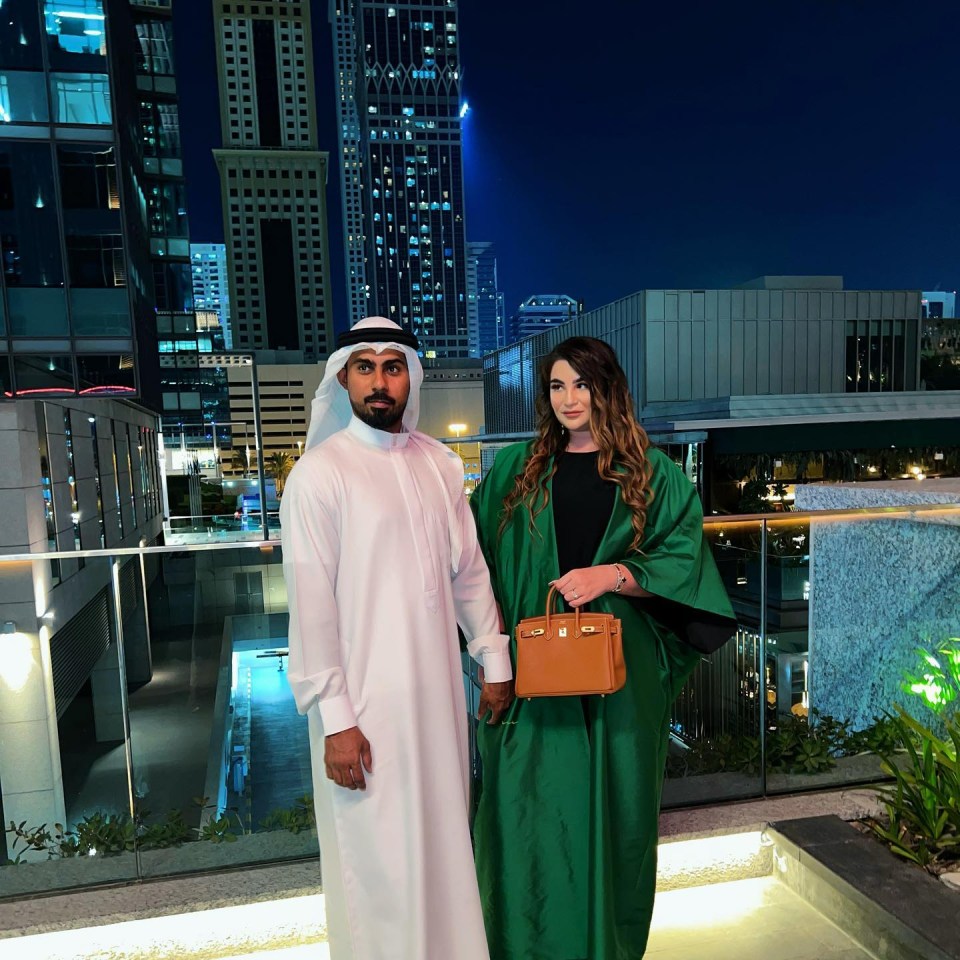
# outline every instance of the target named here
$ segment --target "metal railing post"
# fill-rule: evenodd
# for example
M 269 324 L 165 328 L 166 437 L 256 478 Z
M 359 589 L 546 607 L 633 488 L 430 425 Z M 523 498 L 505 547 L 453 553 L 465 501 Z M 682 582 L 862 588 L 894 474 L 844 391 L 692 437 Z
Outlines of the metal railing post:
M 129 701 L 123 631 L 123 617 L 119 576 L 120 564 L 119 559 L 111 558 L 114 627 L 116 640 L 123 728 L 125 761 L 126 765 L 128 800 L 131 819 L 136 822 L 135 796 Z M 139 854 L 137 849 L 137 871 L 138 879 L 142 879 Z
M 761 765 L 761 789 L 764 797 L 767 793 L 767 747 L 766 740 L 767 726 L 766 721 L 767 695 L 766 668 L 768 585 L 768 541 L 767 536 L 768 530 L 767 519 L 761 521 L 760 558 L 760 612 L 759 635 L 759 662 L 758 667 L 759 679 L 760 743 Z

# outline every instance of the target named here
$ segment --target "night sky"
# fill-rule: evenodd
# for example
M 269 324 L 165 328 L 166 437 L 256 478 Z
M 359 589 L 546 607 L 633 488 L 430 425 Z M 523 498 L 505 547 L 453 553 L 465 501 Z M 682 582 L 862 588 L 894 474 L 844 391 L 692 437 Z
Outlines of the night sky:
M 960 6 L 955 0 L 904 3 L 890 0 L 777 0 L 761 3 L 534 0 L 460 0 L 460 32 L 465 96 L 472 107 L 464 128 L 468 239 L 495 241 L 508 316 L 531 293 L 567 293 L 583 299 L 588 310 L 643 288 L 729 286 L 762 274 L 842 274 L 848 288 L 956 289 L 960 275 L 960 64 L 956 59 Z M 192 238 L 196 242 L 223 240 L 219 185 L 210 151 L 221 142 L 210 0 L 175 0 L 176 40 Z M 344 326 L 344 284 L 331 39 L 326 0 L 314 0 L 314 41 L 321 148 L 330 151 L 332 164 L 328 189 L 336 328 Z

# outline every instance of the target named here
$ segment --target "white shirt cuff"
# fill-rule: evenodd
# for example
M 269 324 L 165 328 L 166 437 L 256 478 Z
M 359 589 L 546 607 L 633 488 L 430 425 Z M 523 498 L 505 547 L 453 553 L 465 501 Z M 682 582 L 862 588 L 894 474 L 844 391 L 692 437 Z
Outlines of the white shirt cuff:
M 489 682 L 502 682 L 512 679 L 513 676 L 509 653 L 509 637 L 505 634 L 482 634 L 467 643 L 467 653 L 475 660 L 483 664 L 485 680 Z
M 352 704 L 346 694 L 319 701 L 318 704 L 324 735 L 328 736 L 356 726 L 357 720 Z
M 509 650 L 506 649 L 500 652 L 488 652 L 483 654 L 484 681 L 491 683 L 505 682 L 513 679 L 513 670 Z

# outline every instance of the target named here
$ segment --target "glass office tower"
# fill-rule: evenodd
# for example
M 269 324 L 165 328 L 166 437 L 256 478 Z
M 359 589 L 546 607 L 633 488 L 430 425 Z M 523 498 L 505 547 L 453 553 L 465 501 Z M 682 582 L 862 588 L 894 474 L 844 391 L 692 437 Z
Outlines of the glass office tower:
M 4 26 L 0 33 L 0 335 L 0 387 L 6 397 L 139 396 L 152 403 L 158 402 L 158 373 L 152 321 L 152 286 L 147 242 L 147 204 L 136 134 L 136 92 L 129 55 L 135 41 L 130 4 L 97 0 L 8 0 L 3 9 Z

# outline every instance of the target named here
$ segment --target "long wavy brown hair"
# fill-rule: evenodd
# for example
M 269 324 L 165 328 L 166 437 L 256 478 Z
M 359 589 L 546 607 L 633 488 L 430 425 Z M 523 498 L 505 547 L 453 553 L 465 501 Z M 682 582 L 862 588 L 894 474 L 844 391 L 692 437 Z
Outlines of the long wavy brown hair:
M 601 478 L 618 484 L 624 502 L 631 509 L 634 534 L 631 548 L 638 551 L 642 543 L 647 510 L 652 494 L 649 484 L 651 471 L 646 455 L 650 440 L 637 421 L 626 377 L 612 348 L 602 340 L 586 337 L 574 337 L 561 342 L 542 362 L 540 368 L 540 390 L 536 403 L 538 434 L 523 470 L 516 478 L 514 488 L 504 500 L 500 529 L 501 535 L 518 506 L 525 501 L 530 515 L 530 528 L 549 502 L 548 482 L 556 471 L 556 459 L 567 448 L 568 434 L 558 421 L 550 401 L 551 373 L 556 362 L 564 359 L 585 382 L 591 392 L 591 434 L 599 449 L 598 471 Z M 548 471 L 547 466 L 552 457 L 553 465 Z

